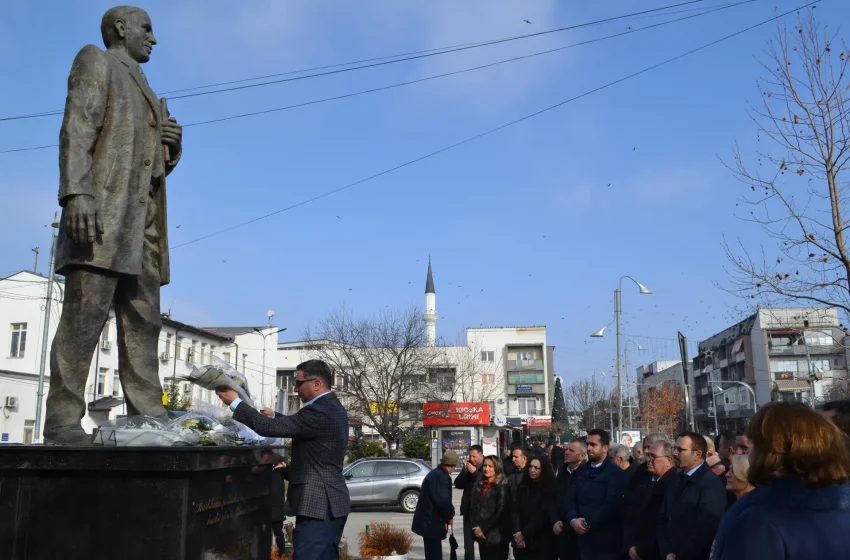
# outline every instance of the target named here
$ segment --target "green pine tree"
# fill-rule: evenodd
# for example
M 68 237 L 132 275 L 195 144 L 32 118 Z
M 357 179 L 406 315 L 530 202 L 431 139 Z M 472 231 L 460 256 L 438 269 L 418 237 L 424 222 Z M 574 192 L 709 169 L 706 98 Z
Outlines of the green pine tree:
M 552 409 L 552 426 L 550 436 L 550 441 L 559 436 L 564 440 L 563 436 L 570 433 L 567 408 L 565 402 L 560 378 L 556 378 L 555 383 L 554 395 Z

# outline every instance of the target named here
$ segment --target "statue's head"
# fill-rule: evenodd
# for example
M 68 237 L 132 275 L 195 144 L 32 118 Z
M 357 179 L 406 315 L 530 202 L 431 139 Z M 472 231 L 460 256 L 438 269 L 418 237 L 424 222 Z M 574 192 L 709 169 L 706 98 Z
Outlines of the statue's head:
M 110 9 L 104 14 L 101 25 L 101 31 L 104 43 L 107 48 L 121 48 L 133 59 L 140 63 L 144 63 L 149 60 L 153 45 L 157 43 L 153 32 L 151 20 L 146 12 L 140 8 L 129 6 L 118 6 Z

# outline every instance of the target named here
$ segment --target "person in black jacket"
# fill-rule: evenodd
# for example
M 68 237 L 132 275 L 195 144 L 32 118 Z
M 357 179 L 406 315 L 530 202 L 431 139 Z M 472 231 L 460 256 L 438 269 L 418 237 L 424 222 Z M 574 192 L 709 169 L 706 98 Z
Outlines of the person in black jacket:
M 464 461 L 463 468 L 456 478 L 454 484 L 455 488 L 463 490 L 460 508 L 463 522 L 464 560 L 474 560 L 475 554 L 474 549 L 475 542 L 472 532 L 472 527 L 469 517 L 469 508 L 470 496 L 474 483 L 481 474 L 480 468 L 484 458 L 482 446 L 478 445 L 472 445 L 469 449 L 469 454 L 468 459 Z
M 502 537 L 509 531 L 508 525 L 509 521 L 506 514 L 509 491 L 501 466 L 501 461 L 497 456 L 486 456 L 482 465 L 482 476 L 478 477 L 474 483 L 470 497 L 470 520 L 473 534 L 479 546 L 480 560 L 506 560 L 508 555 L 508 541 Z
M 425 556 L 426 560 L 442 560 L 443 556 L 441 541 L 447 537 L 448 527 L 452 522 L 455 514 L 455 510 L 452 501 L 452 482 L 450 474 L 458 464 L 459 460 L 457 453 L 450 450 L 444 452 L 439 467 L 429 472 L 423 481 L 419 497 L 412 521 L 411 531 L 423 537 Z
M 580 468 L 577 474 L 577 480 L 572 493 L 569 512 L 570 526 L 578 535 L 578 544 L 581 554 L 581 560 L 619 560 L 623 535 L 623 497 L 628 481 L 626 472 L 612 462 L 608 456 L 610 441 L 609 434 L 604 430 L 596 429 L 588 432 L 587 443 L 589 461 Z
M 652 445 L 645 455 L 650 475 L 650 483 L 637 489 L 633 506 L 627 514 L 625 529 L 624 546 L 630 560 L 659 560 L 660 556 L 658 544 L 658 526 L 661 507 L 667 490 L 673 481 L 677 481 L 677 473 L 674 467 L 673 456 L 673 447 L 668 441 L 661 441 Z
M 676 466 L 681 470 L 666 492 L 661 510 L 659 524 L 659 546 L 662 560 L 708 560 L 713 542 L 726 507 L 726 489 L 718 477 L 714 475 L 705 463 L 707 447 L 704 437 L 695 433 L 685 433 L 677 439 L 673 454 Z
M 579 468 L 585 461 L 587 454 L 587 448 L 585 442 L 580 440 L 573 440 L 567 446 L 565 464 L 559 469 L 556 480 L 555 499 L 551 506 L 550 521 L 552 525 L 552 530 L 558 544 L 559 555 L 562 560 L 571 560 L 580 558 L 577 542 L 577 535 L 569 525 L 569 508 L 572 490 L 577 479 L 577 472 Z
M 511 516 L 512 528 L 512 541 L 515 560 L 550 560 L 557 557 L 553 544 L 555 540 L 548 522 L 550 508 L 554 498 L 555 476 L 548 458 L 533 457 L 529 462 L 526 470 L 512 494 Z
M 565 463 L 565 448 L 559 443 L 552 448 L 550 454 L 550 459 L 553 469 L 556 474 Z
M 513 451 L 516 449 L 522 449 L 523 445 L 521 443 L 514 442 L 510 446 L 506 455 L 502 460 L 503 472 L 506 478 L 511 475 L 516 470 L 514 465 L 513 458 Z

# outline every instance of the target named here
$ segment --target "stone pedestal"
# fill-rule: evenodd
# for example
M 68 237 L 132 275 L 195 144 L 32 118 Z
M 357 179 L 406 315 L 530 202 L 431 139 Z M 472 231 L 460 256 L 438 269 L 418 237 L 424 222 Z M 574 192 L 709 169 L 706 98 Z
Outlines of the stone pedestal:
M 261 464 L 261 447 L 170 447 L 145 448 L 26 446 L 0 446 L 0 560 L 244 560 L 269 559 L 271 547 L 271 466 Z

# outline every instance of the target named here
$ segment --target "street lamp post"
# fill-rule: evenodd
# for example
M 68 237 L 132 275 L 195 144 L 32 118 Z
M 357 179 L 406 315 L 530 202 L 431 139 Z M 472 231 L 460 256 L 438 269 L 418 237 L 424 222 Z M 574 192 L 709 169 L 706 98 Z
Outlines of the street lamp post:
M 623 418 L 622 409 L 622 395 L 621 352 L 622 347 L 621 340 L 621 324 L 622 304 L 621 300 L 622 284 L 623 279 L 627 278 L 636 284 L 639 289 L 639 293 L 648 295 L 654 293 L 629 275 L 624 275 L 619 280 L 618 287 L 615 291 L 615 310 L 616 336 L 616 362 L 617 386 L 619 405 L 618 409 L 619 413 L 618 428 L 622 431 Z M 591 337 L 600 337 L 604 336 L 604 330 L 607 326 L 591 334 Z M 619 441 L 619 434 L 617 438 Z
M 262 361 L 261 388 L 260 400 L 261 406 L 265 406 L 265 388 L 266 366 L 266 336 L 275 335 L 288 329 L 286 328 L 282 328 L 272 332 L 264 333 L 260 328 L 254 328 L 254 331 L 259 334 L 263 338 Z

